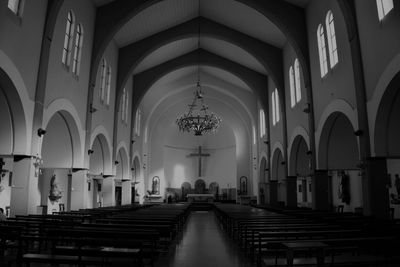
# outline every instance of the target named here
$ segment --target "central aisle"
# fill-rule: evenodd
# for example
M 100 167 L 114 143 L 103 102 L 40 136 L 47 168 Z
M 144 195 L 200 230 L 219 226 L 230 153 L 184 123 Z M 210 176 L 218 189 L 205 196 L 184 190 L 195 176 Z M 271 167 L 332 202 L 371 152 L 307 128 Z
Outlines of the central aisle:
M 169 252 L 167 256 L 161 256 L 155 266 L 160 267 L 190 267 L 248 267 L 252 266 L 246 258 L 239 251 L 236 244 L 228 238 L 219 226 L 214 214 L 211 212 L 192 212 L 186 226 L 180 238 L 171 246 L 175 246 Z

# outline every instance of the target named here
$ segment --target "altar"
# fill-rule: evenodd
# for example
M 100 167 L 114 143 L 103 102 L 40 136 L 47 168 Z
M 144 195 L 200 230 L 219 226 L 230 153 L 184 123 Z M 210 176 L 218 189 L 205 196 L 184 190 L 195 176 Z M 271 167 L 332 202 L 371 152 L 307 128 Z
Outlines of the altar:
M 187 194 L 188 202 L 213 202 L 214 200 L 214 195 L 212 194 Z

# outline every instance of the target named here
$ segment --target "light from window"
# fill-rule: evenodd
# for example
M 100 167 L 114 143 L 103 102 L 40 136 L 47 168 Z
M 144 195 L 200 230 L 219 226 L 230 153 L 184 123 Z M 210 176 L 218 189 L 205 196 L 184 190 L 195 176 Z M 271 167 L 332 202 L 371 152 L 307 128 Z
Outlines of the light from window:
M 294 107 L 296 103 L 295 94 L 294 75 L 294 73 L 293 68 L 294 67 L 290 66 L 289 71 L 290 88 L 291 103 L 291 107 L 293 108 Z
M 377 0 L 377 7 L 379 20 L 381 21 L 393 8 L 394 7 L 393 0 Z
M 20 4 L 21 6 L 20 0 L 8 0 L 8 7 L 11 11 L 17 15 L 19 15 L 20 11 Z
M 253 144 L 256 145 L 256 130 L 254 126 L 252 128 L 253 142 Z
M 138 108 L 136 112 L 135 119 L 135 134 L 138 136 L 140 136 L 141 128 L 141 110 Z
M 280 121 L 280 114 L 279 95 L 277 89 L 275 89 L 272 93 L 271 102 L 272 100 L 272 117 L 273 125 L 274 125 Z
M 123 91 L 121 99 L 121 119 L 123 123 L 125 121 L 126 109 L 126 105 L 125 107 L 126 103 L 125 99 L 126 97 L 126 89 L 124 88 L 123 87 Z
M 70 59 L 72 42 L 73 32 L 74 21 L 74 17 L 72 11 L 69 11 L 67 16 L 67 20 L 66 27 L 64 43 L 63 50 L 62 59 L 62 63 L 67 66 L 71 65 L 70 64 Z
M 126 91 L 125 98 L 125 121 L 124 121 L 126 125 L 128 124 L 128 120 L 129 108 L 128 109 L 129 105 L 129 93 L 130 92 Z
M 109 65 L 107 68 L 107 73 L 105 91 L 105 104 L 108 106 L 110 102 L 111 86 L 111 68 Z
M 76 31 L 75 44 L 75 48 L 72 67 L 72 72 L 77 75 L 79 75 L 81 58 L 82 49 L 83 39 L 83 30 L 81 24 L 78 24 L 77 27 Z
M 327 74 L 328 70 L 327 61 L 326 49 L 325 36 L 324 30 L 322 25 L 321 23 L 318 27 L 317 34 L 318 41 L 319 57 L 320 63 L 321 77 L 323 77 Z
M 300 68 L 298 59 L 296 57 L 294 64 L 294 71 L 295 81 L 296 95 L 296 102 L 298 103 L 301 99 L 301 91 L 300 74 Z
M 263 109 L 261 109 L 260 112 L 260 124 L 259 122 L 260 126 L 260 136 L 261 138 L 265 136 L 266 132 L 265 118 L 265 114 Z
M 105 100 L 105 91 L 107 70 L 106 61 L 103 57 L 101 68 L 100 88 L 100 102 L 103 104 Z
M 329 51 L 330 67 L 333 68 L 338 62 L 338 57 L 337 46 L 335 30 L 334 21 L 333 15 L 331 11 L 329 11 L 326 17 L 326 25 L 327 31 L 328 47 Z

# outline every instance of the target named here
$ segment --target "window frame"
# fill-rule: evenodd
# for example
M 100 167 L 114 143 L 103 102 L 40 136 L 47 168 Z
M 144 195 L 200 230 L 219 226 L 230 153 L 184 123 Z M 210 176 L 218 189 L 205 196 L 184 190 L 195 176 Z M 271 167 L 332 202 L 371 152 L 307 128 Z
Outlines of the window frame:
M 75 16 L 72 10 L 69 10 L 67 14 L 66 28 L 65 31 L 62 56 L 62 64 L 68 69 L 69 69 L 71 64 L 72 44 L 74 34 Z
M 83 44 L 83 28 L 81 24 L 77 24 L 75 36 L 75 46 L 74 55 L 72 63 L 72 72 L 77 76 L 79 76 L 80 70 L 81 59 Z
M 394 8 L 394 4 L 393 0 L 376 0 L 377 8 L 377 13 L 379 21 L 382 21 Z
M 295 87 L 295 82 L 293 66 L 290 66 L 289 71 L 289 81 L 290 91 L 291 107 L 293 108 L 296 104 Z
M 331 69 L 339 62 L 336 35 L 335 27 L 334 22 L 334 17 L 332 11 L 328 11 L 326 18 L 325 25 L 326 23 L 328 46 L 329 55 L 330 67 Z
M 328 72 L 328 62 L 326 47 L 325 37 L 325 33 L 324 28 L 322 24 L 319 24 L 317 30 L 318 49 L 319 55 L 319 59 L 321 75 L 321 78 L 325 77 Z
M 105 100 L 105 85 L 106 79 L 107 63 L 105 58 L 103 58 L 101 62 L 102 62 L 101 66 L 100 79 L 100 103 L 103 104 L 104 104 Z
M 301 83 L 300 70 L 300 66 L 298 58 L 296 58 L 294 62 L 294 75 L 295 93 L 295 97 L 296 103 L 299 103 L 301 100 Z

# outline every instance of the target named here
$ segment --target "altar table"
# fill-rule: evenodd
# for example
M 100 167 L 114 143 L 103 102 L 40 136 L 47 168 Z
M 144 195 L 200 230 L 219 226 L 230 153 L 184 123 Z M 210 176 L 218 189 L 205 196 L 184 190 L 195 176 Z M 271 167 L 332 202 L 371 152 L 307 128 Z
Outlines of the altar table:
M 214 200 L 214 195 L 212 194 L 187 194 L 188 202 L 213 202 Z

